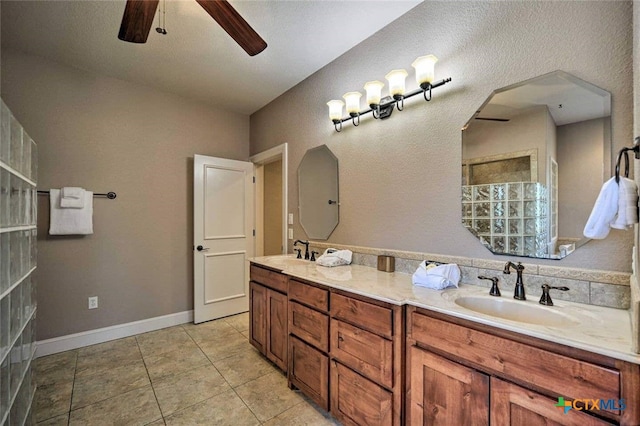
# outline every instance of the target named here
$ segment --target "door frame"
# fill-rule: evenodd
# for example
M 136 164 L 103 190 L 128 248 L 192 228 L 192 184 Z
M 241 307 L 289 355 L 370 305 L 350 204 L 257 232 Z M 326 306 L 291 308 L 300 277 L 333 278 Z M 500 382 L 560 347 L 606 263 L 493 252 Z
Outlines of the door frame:
M 282 162 L 282 219 L 282 254 L 288 254 L 288 178 L 288 144 L 284 143 L 275 147 L 249 157 L 249 161 L 254 162 L 254 174 L 259 180 L 262 175 L 260 171 L 261 166 L 280 159 Z M 256 238 L 253 240 L 255 245 L 254 250 L 255 256 L 263 256 L 263 248 L 261 244 L 258 248 L 258 241 L 263 241 L 264 229 L 264 225 L 262 220 L 257 213 L 263 211 L 263 189 L 262 185 L 257 185 L 254 192 L 255 200 L 255 208 L 256 216 L 254 222 L 255 222 Z

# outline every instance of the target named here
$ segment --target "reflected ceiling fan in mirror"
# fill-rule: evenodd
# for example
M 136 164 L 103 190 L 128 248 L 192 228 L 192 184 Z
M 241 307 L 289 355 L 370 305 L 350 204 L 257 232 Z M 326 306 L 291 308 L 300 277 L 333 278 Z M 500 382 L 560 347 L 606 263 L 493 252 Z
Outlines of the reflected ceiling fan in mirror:
M 266 48 L 267 44 L 233 7 L 225 0 L 195 0 L 250 56 L 256 55 Z M 118 37 L 121 40 L 134 43 L 145 43 L 152 26 L 159 0 L 127 0 Z
M 473 119 L 478 120 L 492 121 L 503 122 L 509 122 L 510 120 L 511 119 L 502 118 L 498 118 L 480 117 L 476 117 Z

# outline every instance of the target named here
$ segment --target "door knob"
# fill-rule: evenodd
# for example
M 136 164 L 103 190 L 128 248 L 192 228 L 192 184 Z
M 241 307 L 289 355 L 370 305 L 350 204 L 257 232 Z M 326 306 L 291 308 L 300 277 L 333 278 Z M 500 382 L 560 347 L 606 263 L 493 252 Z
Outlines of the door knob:
M 202 246 L 203 245 L 199 245 L 196 247 L 197 251 L 205 251 L 210 249 Z

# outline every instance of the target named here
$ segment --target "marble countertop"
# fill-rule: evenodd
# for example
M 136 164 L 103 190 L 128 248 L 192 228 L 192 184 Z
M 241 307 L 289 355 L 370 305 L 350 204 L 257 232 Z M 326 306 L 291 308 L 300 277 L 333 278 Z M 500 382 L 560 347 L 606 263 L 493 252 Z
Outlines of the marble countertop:
M 296 259 L 294 255 L 281 255 L 251 258 L 251 262 L 281 271 L 287 275 L 307 280 L 381 301 L 397 305 L 410 305 L 561 344 L 581 349 L 637 364 L 640 364 L 640 355 L 632 352 L 632 342 L 631 319 L 629 311 L 563 301 L 554 301 L 554 307 L 540 306 L 536 300 L 516 301 L 507 295 L 503 295 L 504 302 L 521 304 L 536 310 L 541 309 L 551 311 L 549 316 L 566 317 L 567 321 L 557 326 L 533 324 L 510 320 L 480 313 L 460 306 L 455 301 L 461 297 L 469 297 L 497 299 L 488 295 L 488 288 L 461 283 L 459 287 L 438 291 L 412 285 L 410 274 L 381 272 L 374 268 L 358 265 L 341 266 L 332 268 L 320 266 L 314 262 Z

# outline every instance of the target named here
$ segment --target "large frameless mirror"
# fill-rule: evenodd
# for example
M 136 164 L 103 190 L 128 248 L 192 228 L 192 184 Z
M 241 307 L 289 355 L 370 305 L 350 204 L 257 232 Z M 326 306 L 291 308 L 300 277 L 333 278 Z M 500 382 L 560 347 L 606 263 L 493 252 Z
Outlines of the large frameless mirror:
M 338 185 L 338 160 L 325 144 L 306 151 L 298 169 L 299 210 L 300 222 L 309 239 L 327 240 L 339 222 Z
M 556 71 L 494 91 L 462 129 L 462 224 L 479 239 L 481 243 L 494 253 L 542 258 L 560 259 L 571 253 L 587 241 L 581 234 L 603 183 L 611 174 L 611 94 L 564 71 Z

